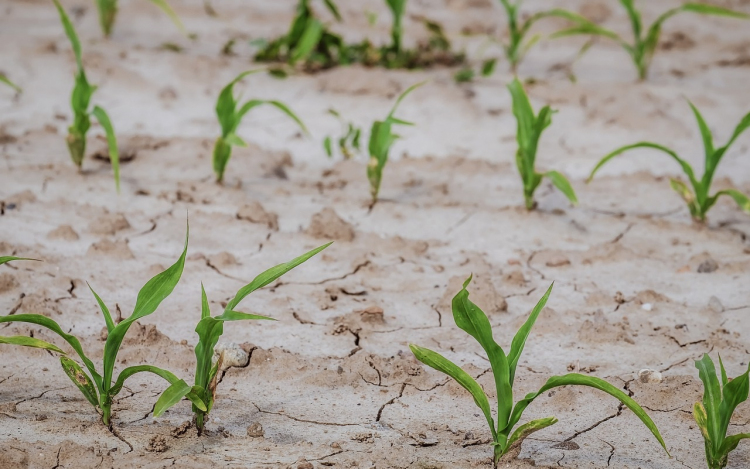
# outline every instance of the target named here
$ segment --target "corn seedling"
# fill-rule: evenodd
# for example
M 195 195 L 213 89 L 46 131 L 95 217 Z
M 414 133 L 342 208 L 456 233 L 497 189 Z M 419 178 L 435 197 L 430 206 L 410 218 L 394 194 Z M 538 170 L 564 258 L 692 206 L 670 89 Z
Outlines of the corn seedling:
M 506 13 L 509 31 L 509 43 L 503 47 L 505 52 L 506 57 L 510 63 L 512 71 L 516 71 L 518 66 L 526 53 L 540 40 L 542 36 L 537 34 L 527 38 L 530 33 L 531 27 L 538 21 L 544 18 L 557 17 L 573 21 L 579 24 L 588 20 L 575 13 L 561 9 L 554 9 L 540 12 L 530 16 L 525 20 L 521 22 L 519 9 L 520 10 L 522 0 L 500 0 L 501 3 Z
M 0 83 L 2 83 L 8 86 L 13 89 L 17 92 L 20 93 L 22 90 L 19 86 L 14 83 L 4 75 L 0 73 Z
M 2 265 L 8 263 L 12 261 L 38 261 L 37 259 L 25 258 L 18 257 L 12 256 L 0 256 L 0 265 Z
M 536 392 L 528 394 L 514 405 L 513 400 L 513 387 L 516 369 L 526 341 L 538 316 L 545 305 L 552 290 L 552 285 L 533 309 L 529 317 L 513 338 L 510 350 L 507 355 L 493 338 L 489 319 L 481 309 L 470 300 L 467 288 L 472 278 L 468 277 L 462 289 L 452 300 L 453 316 L 457 326 L 476 339 L 488 356 L 494 378 L 497 397 L 497 425 L 493 417 L 488 398 L 478 383 L 467 373 L 458 366 L 434 351 L 411 344 L 410 347 L 417 359 L 426 365 L 450 376 L 473 396 L 475 403 L 482 411 L 490 428 L 493 441 L 495 466 L 499 462 L 500 458 L 532 433 L 555 424 L 557 420 L 554 416 L 527 422 L 513 430 L 525 410 L 536 398 L 554 388 L 562 386 L 589 386 L 609 394 L 617 399 L 631 410 L 647 427 L 666 451 L 666 446 L 655 424 L 647 414 L 634 400 L 621 390 L 600 378 L 573 373 L 562 376 L 553 376 Z
M 721 385 L 717 375 L 715 366 L 709 355 L 704 354 L 703 358 L 694 363 L 699 372 L 699 376 L 704 386 L 704 393 L 702 402 L 696 402 L 693 409 L 693 415 L 704 439 L 707 465 L 709 469 L 722 469 L 727 466 L 729 453 L 736 449 L 741 440 L 750 438 L 750 433 L 737 434 L 727 437 L 727 431 L 733 414 L 737 406 L 748 399 L 750 387 L 750 365 L 746 372 L 730 381 L 727 377 L 725 369 L 720 356 Z
M 71 97 L 71 104 L 74 115 L 73 124 L 68 128 L 69 133 L 66 140 L 71 157 L 80 170 L 85 155 L 86 145 L 86 135 L 91 125 L 91 115 L 96 118 L 104 130 L 107 138 L 111 164 L 113 169 L 116 188 L 118 192 L 120 187 L 119 168 L 119 156 L 116 138 L 113 127 L 107 113 L 100 106 L 94 106 L 93 110 L 89 112 L 90 100 L 97 87 L 88 82 L 82 61 L 81 45 L 76 32 L 68 16 L 58 0 L 53 0 L 57 8 L 65 31 L 70 41 L 75 56 L 77 67 L 74 86 Z
M 744 212 L 750 213 L 750 198 L 736 189 L 721 190 L 710 196 L 710 189 L 715 172 L 722 158 L 737 138 L 746 130 L 750 128 L 750 113 L 744 116 L 735 129 L 728 142 L 723 147 L 715 148 L 711 131 L 697 108 L 689 102 L 698 124 L 701 133 L 705 154 L 705 166 L 704 173 L 700 180 L 696 178 L 693 168 L 674 151 L 664 146 L 649 142 L 641 142 L 619 148 L 602 158 L 592 171 L 588 179 L 590 181 L 601 167 L 613 158 L 631 149 L 640 148 L 649 148 L 658 150 L 670 156 L 680 165 L 693 189 L 680 180 L 674 178 L 670 180 L 671 186 L 685 201 L 694 220 L 705 223 L 707 213 L 721 196 L 730 196 Z
M 213 407 L 223 359 L 223 352 L 216 362 L 212 364 L 215 347 L 224 330 L 224 322 L 244 320 L 275 320 L 269 317 L 235 311 L 235 309 L 243 299 L 255 291 L 268 285 L 328 247 L 332 243 L 328 243 L 292 260 L 269 269 L 259 275 L 247 285 L 241 288 L 227 305 L 221 315 L 212 317 L 210 311 L 209 304 L 205 290 L 202 285 L 202 299 L 201 318 L 195 330 L 199 338 L 195 351 L 196 358 L 195 385 L 190 387 L 183 379 L 175 382 L 162 393 L 154 408 L 154 417 L 158 417 L 186 396 L 197 395 L 203 405 L 198 405 L 193 399 L 193 409 L 196 427 L 199 435 L 203 432 L 209 413 Z
M 534 193 L 544 177 L 548 178 L 573 204 L 577 204 L 577 197 L 568 180 L 560 173 L 556 171 L 549 171 L 542 173 L 536 172 L 535 163 L 539 140 L 543 132 L 551 123 L 552 115 L 554 111 L 548 106 L 543 107 L 536 116 L 525 91 L 519 80 L 515 79 L 508 87 L 512 96 L 513 104 L 513 112 L 517 121 L 517 135 L 518 149 L 516 155 L 516 163 L 523 182 L 526 208 L 532 210 L 535 206 Z
M 216 140 L 213 152 L 213 167 L 218 182 L 222 182 L 227 163 L 231 156 L 232 146 L 248 146 L 237 134 L 237 129 L 242 119 L 251 109 L 264 104 L 268 104 L 277 108 L 296 122 L 303 131 L 307 134 L 307 129 L 300 119 L 285 104 L 275 100 L 264 100 L 252 99 L 240 105 L 240 99 L 235 97 L 233 89 L 235 84 L 246 76 L 262 70 L 251 70 L 240 74 L 222 89 L 216 104 L 216 113 L 221 127 L 222 135 Z
M 352 159 L 360 150 L 361 129 L 355 126 L 350 122 L 345 122 L 339 113 L 333 109 L 329 109 L 328 113 L 334 116 L 341 122 L 343 129 L 343 133 L 337 140 L 337 146 L 345 159 Z M 323 145 L 327 155 L 331 158 L 334 152 L 333 145 L 333 137 L 327 136 L 324 140 Z
M 103 33 L 108 38 L 111 34 L 112 30 L 118 10 L 118 0 L 96 0 L 97 9 L 98 9 L 100 25 Z M 165 12 L 180 30 L 180 31 L 184 33 L 185 29 L 179 18 L 169 5 L 163 0 L 151 0 L 151 2 Z
M 666 11 L 655 20 L 647 30 L 643 28 L 641 12 L 635 7 L 635 0 L 619 0 L 626 10 L 631 23 L 633 38 L 632 44 L 616 33 L 600 26 L 583 17 L 577 15 L 569 18 L 575 25 L 552 35 L 552 37 L 562 37 L 574 35 L 588 35 L 604 37 L 612 40 L 619 44 L 630 56 L 637 69 L 639 80 L 645 80 L 659 41 L 663 24 L 668 19 L 682 12 L 746 19 L 750 19 L 749 15 L 709 4 L 689 2 Z
M 119 393 L 128 378 L 139 372 L 151 372 L 165 379 L 171 384 L 178 381 L 177 377 L 170 372 L 151 365 L 138 365 L 125 368 L 115 379 L 114 369 L 118 353 L 127 332 L 134 322 L 153 313 L 164 299 L 169 296 L 180 279 L 184 266 L 187 249 L 187 233 L 185 246 L 181 255 L 176 263 L 147 282 L 139 292 L 133 312 L 129 317 L 115 324 L 106 305 L 96 293 L 91 289 L 93 295 L 102 311 L 108 333 L 103 352 L 103 374 L 99 373 L 91 359 L 84 352 L 80 342 L 75 336 L 65 333 L 57 322 L 45 316 L 37 314 L 17 314 L 0 317 L 0 323 L 20 322 L 41 326 L 59 335 L 76 353 L 84 365 L 86 371 L 74 360 L 70 358 L 56 345 L 26 336 L 4 337 L 0 338 L 0 343 L 19 345 L 50 350 L 62 354 L 60 359 L 63 370 L 85 397 L 99 412 L 104 425 L 111 428 L 111 408 L 113 400 Z M 203 406 L 202 401 L 193 394 L 187 394 L 199 408 Z
M 426 82 L 420 82 L 408 88 L 397 98 L 396 102 L 387 117 L 382 121 L 376 121 L 372 124 L 368 146 L 370 158 L 367 167 L 367 176 L 369 180 L 373 206 L 377 201 L 382 178 L 382 173 L 387 162 L 391 146 L 400 137 L 392 132 L 393 125 L 414 125 L 413 123 L 396 118 L 394 114 L 402 100 L 410 93 L 417 88 L 423 85 Z

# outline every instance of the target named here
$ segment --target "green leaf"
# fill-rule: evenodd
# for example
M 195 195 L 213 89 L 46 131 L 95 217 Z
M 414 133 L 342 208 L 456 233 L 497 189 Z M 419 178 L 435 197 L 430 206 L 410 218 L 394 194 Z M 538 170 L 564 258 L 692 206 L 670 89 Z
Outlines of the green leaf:
M 300 256 L 286 263 L 280 264 L 265 271 L 260 274 L 248 284 L 241 288 L 234 297 L 227 305 L 224 311 L 224 315 L 217 317 L 221 318 L 228 313 L 234 311 L 235 307 L 247 296 L 256 290 L 264 287 L 282 276 L 299 265 L 305 262 L 332 244 L 333 243 L 327 243 Z
M 497 61 L 496 57 L 491 59 L 488 59 L 483 62 L 481 70 L 481 76 L 486 77 L 491 76 L 494 72 L 496 67 Z
M 699 110 L 694 106 L 692 102 L 688 101 L 689 104 L 693 112 L 699 127 L 704 145 L 706 168 L 714 164 L 712 160 L 714 153 L 713 137 L 712 134 Z
M 55 321 L 42 315 L 36 314 L 15 314 L 17 315 L 0 316 L 0 323 L 20 322 L 39 325 L 48 329 L 57 334 L 61 337 L 74 349 L 86 366 L 88 370 L 96 382 L 99 387 L 101 383 L 101 376 L 97 373 L 93 363 L 85 355 L 79 341 L 75 336 L 65 333 Z
M 304 32 L 292 52 L 289 60 L 292 65 L 300 60 L 307 59 L 308 57 L 318 45 L 323 34 L 323 26 L 320 21 L 312 17 L 310 17 L 307 22 Z
M 205 389 L 209 387 L 210 379 L 211 362 L 214 353 L 214 349 L 220 337 L 223 333 L 223 321 L 209 316 L 201 319 L 195 329 L 199 339 L 194 351 L 196 358 L 195 384 Z
M 70 41 L 75 57 L 79 73 L 83 72 L 81 45 L 74 27 L 64 9 L 58 0 L 53 0 L 54 3 L 57 9 L 66 34 Z
M 506 427 L 513 403 L 512 387 L 510 380 L 510 372 L 509 363 L 504 351 L 495 341 L 492 335 L 491 325 L 487 316 L 479 307 L 469 300 L 469 294 L 467 287 L 472 279 L 471 275 L 464 283 L 462 290 L 452 299 L 452 308 L 454 320 L 457 326 L 476 339 L 485 351 L 492 367 L 498 399 L 498 432 L 503 431 Z
M 490 407 L 489 402 L 484 392 L 477 382 L 467 373 L 459 367 L 441 355 L 428 349 L 417 346 L 413 344 L 409 344 L 410 349 L 418 360 L 426 365 L 451 377 L 472 395 L 476 404 L 482 411 L 487 421 L 494 439 L 496 434 Z
M 527 320 L 516 333 L 512 341 L 511 347 L 508 356 L 510 383 L 512 387 L 518 362 L 523 352 L 524 347 L 530 333 L 540 313 L 546 305 L 554 285 L 554 282 L 548 289 L 532 310 Z
M 0 256 L 0 265 L 13 261 L 25 260 L 26 261 L 35 261 L 42 262 L 38 259 L 24 258 L 12 256 Z
M 117 192 L 119 193 L 120 189 L 119 153 L 117 143 L 116 136 L 112 125 L 108 115 L 101 107 L 95 106 L 92 113 L 101 125 L 105 132 L 108 143 L 110 160 L 113 169 Z
M 335 18 L 337 21 L 341 22 L 342 18 L 336 5 L 332 0 L 324 0 L 324 2 L 326 6 Z
M 405 97 L 406 97 L 412 92 L 418 88 L 426 84 L 428 81 L 422 81 L 411 86 L 399 95 L 395 103 L 388 116 L 387 115 L 387 120 L 391 120 L 398 107 Z
M 670 178 L 670 185 L 673 190 L 678 193 L 689 206 L 693 206 L 695 203 L 695 196 L 691 189 L 687 185 L 678 179 Z
M 332 141 L 330 136 L 326 136 L 323 143 L 324 149 L 325 150 L 328 157 L 330 158 L 333 156 Z
M 41 340 L 26 336 L 14 336 L 10 337 L 0 336 L 0 344 L 6 344 L 19 345 L 34 348 L 44 349 L 63 354 L 65 354 L 65 352 L 55 345 Z
M 704 407 L 701 402 L 696 402 L 693 407 L 693 413 L 694 419 L 698 426 L 705 441 L 707 448 L 712 448 L 713 446 L 708 428 L 708 423 L 706 411 Z
M 730 436 L 725 439 L 719 451 L 722 454 L 727 454 L 734 450 L 738 445 L 741 440 L 746 439 L 750 439 L 750 433 L 743 433 Z
M 706 416 L 707 428 L 713 442 L 718 442 L 722 440 L 725 434 L 720 431 L 721 427 L 721 419 L 719 411 L 721 400 L 721 391 L 714 364 L 708 354 L 704 354 L 701 360 L 696 361 L 695 365 L 699 372 L 699 376 L 704 385 L 703 407 L 705 410 Z
M 186 31 L 184 26 L 181 21 L 177 15 L 167 3 L 163 0 L 151 0 L 155 5 L 164 11 L 170 18 L 180 31 L 184 34 Z
M 555 187 L 557 187 L 570 201 L 573 205 L 577 205 L 578 201 L 575 193 L 570 183 L 565 176 L 560 173 L 556 171 L 549 171 L 545 173 L 544 172 L 544 176 L 550 179 Z
M 224 142 L 230 145 L 234 146 L 247 147 L 247 143 L 240 137 L 233 133 L 229 134 L 223 138 Z
M 749 380 L 750 366 L 747 371 L 724 385 L 722 393 L 722 399 L 718 410 L 718 414 L 720 419 L 720 430 L 721 435 L 726 435 L 732 415 L 738 405 L 746 401 L 748 398 L 750 390 L 750 378 Z M 726 376 L 722 364 L 722 376 Z
M 275 100 L 271 100 L 266 103 L 274 106 L 285 114 L 293 120 L 295 121 L 305 134 L 309 134 L 308 130 L 300 118 L 288 107 L 284 103 Z
M 725 146 L 718 150 L 723 153 L 727 150 L 742 133 L 750 128 L 750 112 L 743 117 L 743 118 L 737 126 L 728 142 Z
M 729 382 L 723 362 L 719 353 L 718 356 L 720 367 L 721 376 L 722 380 L 721 384 L 722 388 L 726 386 Z
M 160 396 L 155 405 L 153 414 L 154 418 L 161 416 L 164 412 L 176 404 L 185 397 L 187 397 L 202 411 L 207 411 L 205 404 L 200 399 L 194 391 L 193 387 L 189 386 L 184 380 L 178 380 L 169 386 Z M 191 399 L 191 394 L 196 397 L 192 398 Z
M 572 373 L 562 376 L 556 376 L 549 378 L 545 385 L 537 392 L 529 394 L 517 403 L 513 410 L 508 428 L 512 428 L 518 421 L 526 408 L 535 398 L 556 387 L 576 385 L 592 387 L 600 390 L 609 394 L 617 399 L 631 410 L 649 429 L 667 453 L 669 455 L 667 448 L 655 424 L 645 411 L 630 397 L 622 391 L 611 384 L 597 377 L 588 376 Z
M 60 356 L 60 362 L 65 373 L 93 406 L 98 407 L 99 405 L 99 401 L 96 389 L 89 378 L 75 361 L 65 356 Z
M 181 255 L 177 262 L 163 272 L 158 274 L 146 283 L 139 292 L 133 312 L 129 317 L 118 324 L 108 335 L 104 348 L 104 376 L 103 383 L 105 391 L 109 389 L 111 382 L 115 363 L 118 351 L 126 333 L 133 322 L 153 313 L 164 299 L 168 297 L 176 286 L 183 272 L 188 245 L 189 231 L 189 225 L 186 229 L 185 245 Z
M 207 297 L 205 289 L 202 282 L 201 285 L 201 294 L 202 292 L 201 301 L 201 319 L 205 319 L 211 316 L 209 303 Z
M 744 194 L 736 190 L 732 189 L 725 189 L 717 192 L 712 198 L 711 206 L 719 196 L 729 196 L 734 200 L 741 210 L 750 213 L 750 198 Z
M 545 418 L 534 420 L 520 426 L 514 432 L 508 440 L 507 445 L 508 449 L 517 443 L 520 444 L 526 437 L 535 432 L 548 427 L 558 422 L 558 420 L 554 417 Z
M 22 89 L 17 85 L 8 79 L 5 75 L 1 74 L 0 75 L 0 83 L 3 83 L 14 89 L 17 92 L 22 92 Z
M 625 7 L 631 22 L 631 24 L 634 36 L 637 40 L 641 37 L 642 24 L 640 12 L 636 8 L 633 0 L 620 0 L 621 4 Z
M 687 3 L 681 6 L 681 10 L 684 11 L 702 14 L 719 16 L 723 16 L 741 19 L 750 19 L 750 14 L 748 14 L 720 7 L 704 3 L 694 3 Z
M 697 187 L 699 184 L 694 175 L 693 169 L 687 162 L 682 159 L 672 150 L 659 144 L 648 142 L 641 142 L 621 147 L 610 153 L 600 160 L 592 171 L 588 179 L 589 183 L 591 181 L 598 170 L 605 164 L 613 158 L 631 149 L 638 148 L 650 148 L 662 151 L 672 157 L 682 167 L 683 171 L 688 177 L 693 187 Z
M 275 321 L 276 319 L 267 316 L 245 313 L 237 311 L 226 311 L 221 315 L 213 319 L 224 321 L 252 320 L 268 320 Z
M 87 285 L 94 296 L 103 314 L 105 321 L 108 333 L 112 331 L 115 326 L 110 313 L 107 307 L 103 301 L 99 296 L 93 289 L 90 284 L 89 285 L 87 281 Z
M 114 397 L 119 393 L 124 385 L 124 382 L 129 378 L 138 373 L 145 372 L 149 372 L 161 377 L 171 384 L 180 380 L 174 374 L 169 371 L 150 365 L 139 365 L 128 367 L 120 373 L 114 385 L 110 389 L 109 394 Z

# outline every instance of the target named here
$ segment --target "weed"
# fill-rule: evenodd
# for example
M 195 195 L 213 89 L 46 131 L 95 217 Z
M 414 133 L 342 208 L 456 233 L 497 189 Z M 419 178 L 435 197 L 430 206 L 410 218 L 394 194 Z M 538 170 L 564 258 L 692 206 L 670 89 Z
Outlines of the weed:
M 211 317 L 207 296 L 202 285 L 202 299 L 201 318 L 195 330 L 199 338 L 195 351 L 196 359 L 195 386 L 190 386 L 183 379 L 175 382 L 161 394 L 154 408 L 154 417 L 158 417 L 169 408 L 191 393 L 198 396 L 204 406 L 199 406 L 193 400 L 193 411 L 195 415 L 195 422 L 199 435 L 202 433 L 209 414 L 214 404 L 216 388 L 220 380 L 219 373 L 222 369 L 223 353 L 214 365 L 211 365 L 215 347 L 224 330 L 224 322 L 244 320 L 274 320 L 269 317 L 235 311 L 235 309 L 242 300 L 256 290 L 266 286 L 328 247 L 332 243 L 328 243 L 290 261 L 267 270 L 256 277 L 252 282 L 240 289 L 234 297 L 226 306 L 222 315 Z
M 620 0 L 629 17 L 633 34 L 633 42 L 629 43 L 618 34 L 608 29 L 602 27 L 583 17 L 577 15 L 568 18 L 576 24 L 570 28 L 555 33 L 551 37 L 562 37 L 574 35 L 590 35 L 604 37 L 615 41 L 629 54 L 637 69 L 640 80 L 645 80 L 659 41 L 663 24 L 668 19 L 682 12 L 689 12 L 706 15 L 711 15 L 746 19 L 750 19 L 749 15 L 709 4 L 688 2 L 680 6 L 666 11 L 655 20 L 648 29 L 643 29 L 641 12 L 635 7 L 635 0 Z
M 65 31 L 70 41 L 75 56 L 77 67 L 77 72 L 75 76 L 75 83 L 71 97 L 71 104 L 74 115 L 74 122 L 69 128 L 69 133 L 66 140 L 71 157 L 80 170 L 85 155 L 86 143 L 86 135 L 91 125 L 90 117 L 93 115 L 99 122 L 105 132 L 108 143 L 110 160 L 113 169 L 116 188 L 118 192 L 120 187 L 119 166 L 119 156 L 116 139 L 113 127 L 107 113 L 100 107 L 96 105 L 90 113 L 89 108 L 91 98 L 97 87 L 88 82 L 83 65 L 81 55 L 81 46 L 76 32 L 68 16 L 58 0 L 53 0 L 57 8 Z
M 103 33 L 107 38 L 111 35 L 112 30 L 118 10 L 118 0 L 96 0 L 96 4 L 98 9 L 100 25 Z M 150 1 L 166 13 L 183 34 L 185 32 L 185 28 L 179 18 L 169 5 L 163 0 L 152 0 Z
M 699 111 L 692 103 L 688 102 L 695 116 L 701 133 L 705 154 L 705 166 L 704 173 L 699 181 L 695 176 L 693 168 L 674 151 L 664 146 L 649 142 L 642 142 L 621 147 L 603 157 L 592 171 L 588 179 L 590 181 L 601 167 L 613 158 L 631 149 L 638 148 L 651 148 L 665 153 L 671 157 L 678 163 L 689 180 L 692 190 L 683 182 L 674 178 L 670 180 L 671 186 L 685 201 L 693 218 L 700 222 L 705 222 L 707 213 L 716 202 L 720 196 L 730 196 L 742 210 L 750 214 L 750 198 L 735 189 L 729 189 L 718 191 L 711 197 L 710 190 L 714 174 L 722 158 L 733 143 L 744 131 L 750 128 L 750 113 L 744 116 L 737 126 L 728 142 L 720 148 L 714 148 L 713 137 L 711 132 Z
M 170 384 L 178 381 L 177 377 L 170 372 L 151 365 L 138 365 L 125 368 L 114 380 L 114 368 L 119 350 L 126 334 L 134 322 L 153 313 L 164 299 L 169 296 L 180 279 L 184 266 L 187 249 L 187 233 L 185 246 L 181 255 L 176 263 L 147 282 L 139 292 L 133 312 L 129 317 L 115 324 L 106 305 L 95 292 L 91 290 L 103 314 L 108 334 L 104 347 L 103 360 L 103 375 L 98 372 L 93 362 L 86 356 L 78 339 L 74 336 L 64 332 L 58 323 L 48 317 L 37 314 L 17 314 L 0 317 L 0 323 L 21 322 L 42 326 L 57 334 L 69 344 L 83 363 L 86 371 L 75 361 L 67 357 L 61 349 L 53 344 L 26 336 L 2 337 L 0 343 L 12 344 L 45 349 L 64 354 L 60 358 L 61 364 L 65 373 L 93 406 L 101 413 L 101 418 L 104 425 L 111 428 L 111 408 L 113 400 L 122 389 L 125 381 L 138 372 L 151 372 L 167 380 Z M 203 403 L 195 394 L 188 394 L 197 407 L 202 407 Z
M 234 96 L 233 88 L 236 83 L 248 75 L 262 71 L 263 70 L 252 70 L 240 73 L 237 77 L 224 87 L 218 97 L 215 109 L 222 132 L 221 136 L 216 140 L 213 152 L 213 168 L 217 178 L 217 182 L 222 182 L 226 166 L 231 156 L 232 146 L 244 146 L 248 145 L 237 134 L 237 129 L 242 119 L 251 109 L 264 104 L 268 104 L 277 108 L 296 122 L 303 131 L 307 134 L 307 129 L 300 119 L 285 104 L 275 100 L 263 100 L 253 99 L 248 101 L 240 106 L 239 99 Z
M 526 208 L 532 210 L 535 206 L 534 193 L 545 176 L 574 204 L 577 204 L 577 197 L 568 180 L 560 173 L 556 171 L 549 171 L 542 173 L 536 172 L 535 166 L 538 143 L 543 132 L 551 123 L 553 111 L 549 106 L 543 107 L 536 116 L 525 91 L 518 79 L 514 79 L 508 87 L 513 98 L 513 112 L 517 121 L 517 135 L 518 149 L 516 155 L 516 163 L 523 182 Z
M 376 121 L 372 124 L 368 146 L 370 158 L 367 167 L 367 176 L 370 183 L 370 187 L 373 206 L 377 201 L 384 168 L 387 162 L 390 149 L 393 143 L 400 137 L 392 132 L 393 125 L 413 125 L 415 124 L 394 117 L 394 113 L 401 102 L 412 91 L 426 83 L 427 82 L 420 82 L 408 88 L 397 98 L 396 102 L 387 117 L 382 121 Z
M 727 431 L 733 414 L 737 406 L 748 399 L 750 384 L 749 374 L 750 366 L 746 372 L 730 381 L 727 377 L 725 369 L 720 356 L 721 385 L 717 376 L 715 365 L 707 353 L 694 364 L 699 371 L 699 376 L 704 386 L 704 393 L 702 402 L 696 402 L 693 408 L 693 416 L 704 438 L 706 458 L 709 469 L 722 469 L 727 466 L 729 453 L 735 449 L 741 440 L 750 438 L 750 433 L 737 434 L 727 437 Z
M 573 373 L 562 376 L 553 376 L 536 392 L 528 394 L 514 405 L 513 400 L 513 387 L 516 369 L 526 341 L 539 314 L 545 305 L 552 289 L 551 285 L 532 311 L 528 319 L 514 336 L 508 355 L 493 339 L 491 326 L 488 318 L 480 308 L 469 300 L 469 293 L 466 289 L 471 280 L 470 276 L 464 284 L 462 289 L 452 300 L 453 316 L 457 326 L 476 339 L 485 351 L 489 359 L 494 377 L 497 396 L 497 427 L 495 424 L 488 399 L 482 388 L 469 374 L 441 355 L 425 348 L 410 344 L 410 348 L 419 361 L 451 377 L 472 395 L 476 404 L 482 411 L 490 428 L 493 440 L 495 465 L 513 447 L 521 444 L 522 440 L 534 432 L 550 426 L 558 422 L 554 416 L 528 422 L 513 430 L 527 407 L 539 396 L 556 387 L 576 385 L 593 387 L 609 394 L 626 406 L 645 424 L 666 451 L 666 446 L 655 424 L 647 414 L 634 400 L 621 390 L 600 378 Z

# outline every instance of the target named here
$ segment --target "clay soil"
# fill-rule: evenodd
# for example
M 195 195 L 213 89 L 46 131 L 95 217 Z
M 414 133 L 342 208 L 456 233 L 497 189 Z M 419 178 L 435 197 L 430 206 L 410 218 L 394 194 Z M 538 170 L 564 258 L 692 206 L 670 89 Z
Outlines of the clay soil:
M 89 282 L 112 308 L 129 315 L 141 285 L 180 256 L 188 214 L 191 232 L 188 259 L 179 286 L 155 313 L 130 330 L 116 368 L 143 363 L 163 366 L 191 380 L 202 281 L 214 312 L 257 273 L 333 239 L 330 249 L 244 301 L 241 310 L 273 316 L 279 321 L 232 323 L 220 343 L 248 353 L 249 364 L 225 369 L 206 435 L 197 437 L 186 401 L 154 420 L 151 408 L 166 382 L 138 374 L 116 400 L 114 432 L 109 432 L 47 351 L 0 346 L 0 468 L 185 468 L 490 468 L 489 431 L 470 397 L 457 384 L 418 363 L 407 348 L 411 342 L 440 351 L 464 367 L 494 397 L 491 373 L 478 345 L 454 325 L 449 301 L 472 272 L 471 298 L 489 314 L 498 342 L 505 346 L 551 282 L 556 284 L 519 363 L 516 397 L 535 390 L 550 376 L 578 370 L 625 388 L 651 413 L 674 457 L 670 460 L 634 415 L 609 396 L 587 388 L 562 388 L 537 399 L 523 418 L 558 417 L 559 423 L 532 436 L 501 467 L 535 467 L 663 469 L 704 467 L 702 440 L 689 412 L 702 391 L 693 362 L 706 352 L 720 353 L 732 377 L 748 367 L 750 330 L 750 217 L 725 200 L 716 205 L 706 226 L 694 223 L 667 179 L 680 174 L 677 164 L 660 154 L 638 151 L 611 164 L 590 185 L 583 182 L 598 158 L 617 146 L 648 139 L 667 144 L 702 169 L 701 141 L 685 97 L 701 108 L 721 144 L 750 106 L 750 27 L 740 21 L 684 15 L 669 21 L 648 82 L 637 83 L 633 65 L 617 46 L 600 40 L 574 67 L 578 82 L 568 80 L 566 67 L 583 42 L 578 39 L 544 41 L 529 54 L 518 73 L 536 80 L 528 89 L 536 108 L 548 103 L 559 110 L 541 142 L 539 169 L 556 169 L 570 175 L 582 203 L 574 208 L 548 184 L 539 189 L 537 211 L 525 211 L 514 160 L 515 125 L 505 84 L 512 78 L 504 60 L 493 77 L 457 86 L 449 69 L 410 72 L 350 67 L 280 80 L 257 74 L 238 87 L 245 96 L 284 100 L 307 121 L 312 137 L 304 136 L 278 111 L 262 108 L 248 115 L 240 130 L 251 146 L 235 149 L 223 186 L 214 183 L 209 154 L 218 129 L 213 110 L 215 96 L 227 81 L 252 65 L 250 40 L 285 32 L 295 1 L 215 1 L 216 17 L 207 15 L 201 0 L 171 2 L 196 39 L 184 38 L 149 1 L 123 0 L 113 38 L 102 40 L 93 1 L 65 0 L 82 39 L 89 79 L 100 86 L 93 99 L 111 114 L 124 156 L 122 194 L 115 194 L 100 127 L 94 126 L 82 174 L 70 162 L 65 144 L 74 61 L 53 6 L 47 0 L 5 0 L 0 6 L 0 68 L 25 88 L 20 96 L 0 89 L 0 254 L 42 258 L 44 262 L 0 266 L 1 314 L 36 312 L 51 317 L 80 338 L 91 357 L 101 357 L 103 320 L 85 282 Z M 340 131 L 339 123 L 325 112 L 332 107 L 361 126 L 385 115 L 397 93 L 424 78 L 431 82 L 403 103 L 402 117 L 419 125 L 403 129 L 385 173 L 380 202 L 370 211 L 364 157 L 349 162 L 325 157 L 321 140 Z M 490 0 L 411 0 L 407 28 L 409 45 L 422 38 L 421 16 L 442 22 L 455 43 L 477 61 L 485 34 L 504 35 L 500 5 Z M 333 27 L 351 40 L 388 40 L 388 14 L 379 0 L 339 1 L 346 22 Z M 750 192 L 750 139 L 743 137 L 725 157 L 715 184 Z M 555 5 L 580 11 L 625 34 L 628 20 L 616 1 L 560 0 Z M 1 335 L 29 334 L 61 344 L 60 339 L 37 327 L 11 324 L 0 328 Z M 750 432 L 750 406 L 740 407 L 729 432 Z M 739 445 L 728 467 L 750 467 L 750 445 Z M 678 1 L 641 2 L 648 20 Z M 664 379 L 646 383 L 637 378 L 641 369 L 659 370 Z M 747 0 L 721 2 L 750 14 Z M 236 37 L 234 55 L 221 55 L 223 44 Z M 368 27 L 365 10 L 379 13 L 376 26 Z M 539 0 L 524 3 L 529 12 L 547 6 Z M 539 26 L 544 33 L 563 25 L 553 20 Z

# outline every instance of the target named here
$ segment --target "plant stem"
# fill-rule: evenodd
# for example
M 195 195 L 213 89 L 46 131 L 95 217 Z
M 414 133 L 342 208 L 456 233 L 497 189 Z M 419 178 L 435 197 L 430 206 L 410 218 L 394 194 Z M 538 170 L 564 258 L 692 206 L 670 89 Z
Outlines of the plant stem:
M 196 425 L 198 436 L 201 436 L 203 432 L 205 423 L 204 418 L 205 420 L 205 414 L 201 412 L 197 412 L 195 415 L 196 423 Z
M 86 143 L 85 135 L 71 130 L 66 139 L 67 144 L 71 158 L 80 170 L 85 155 Z
M 499 446 L 494 446 L 493 463 L 493 467 L 495 467 L 496 468 L 503 454 L 502 448 L 498 445 Z
M 102 414 L 102 422 L 103 422 L 105 426 L 109 428 L 111 425 L 111 402 L 102 402 L 101 406 Z

